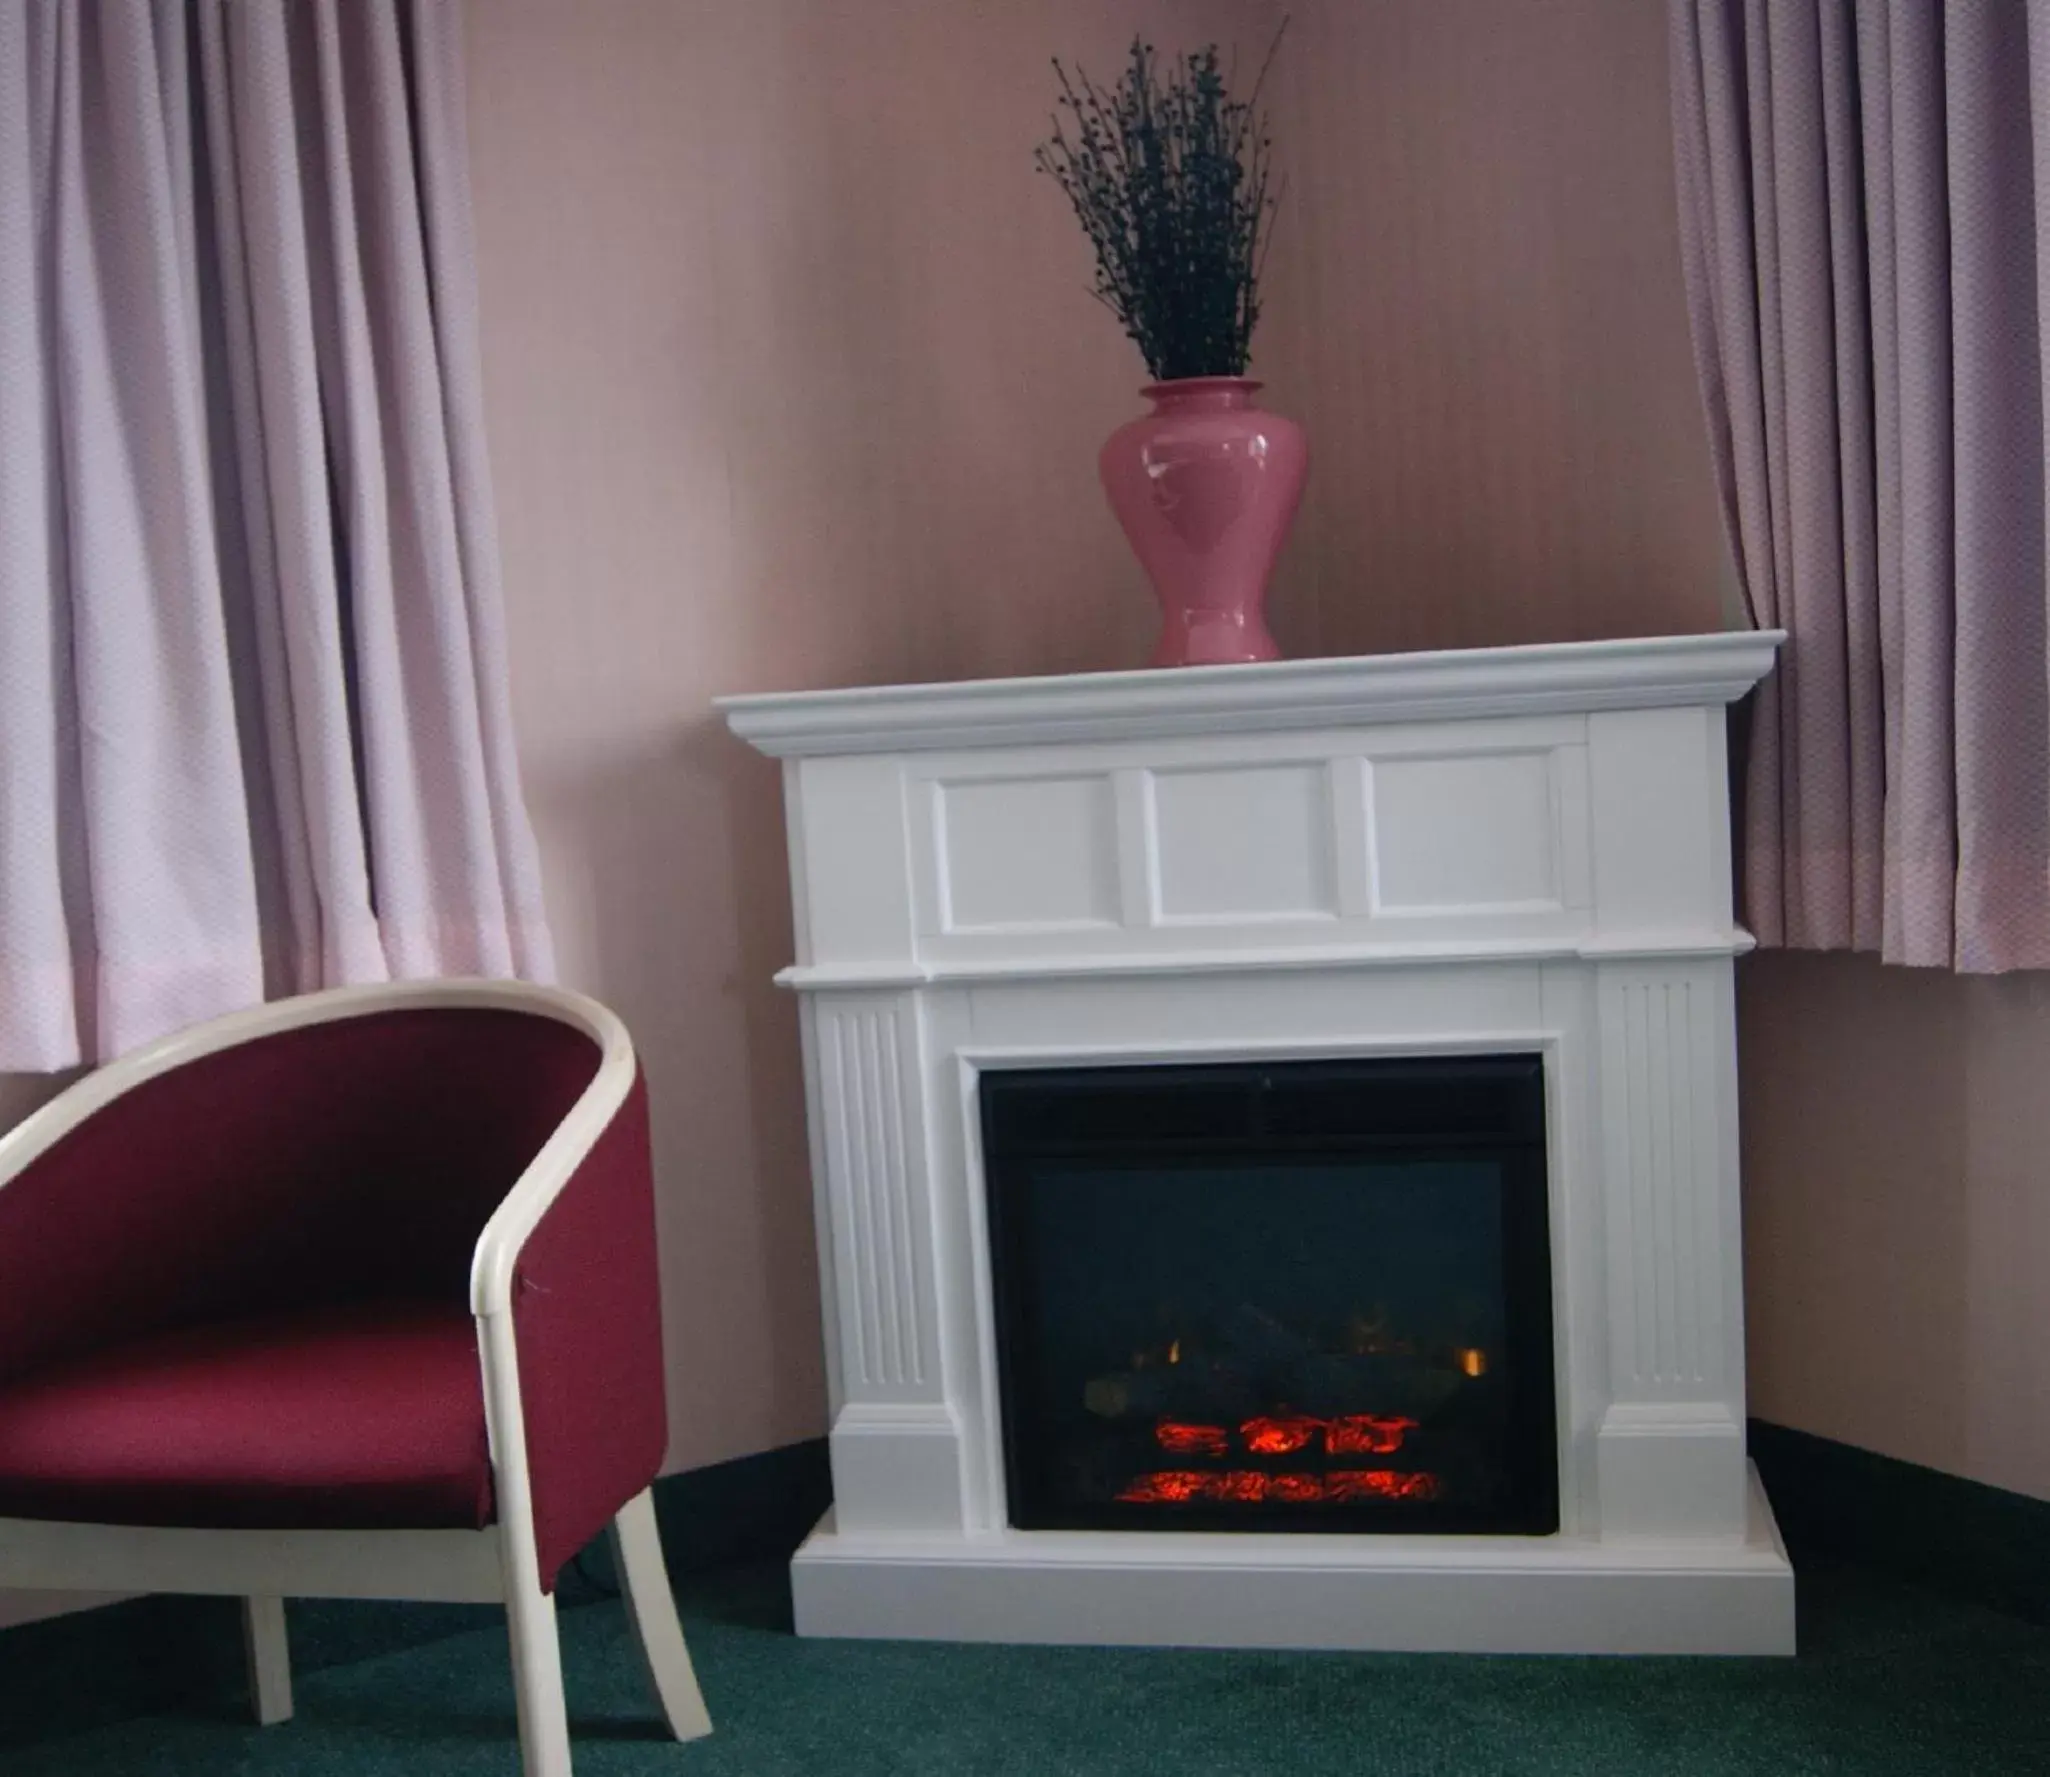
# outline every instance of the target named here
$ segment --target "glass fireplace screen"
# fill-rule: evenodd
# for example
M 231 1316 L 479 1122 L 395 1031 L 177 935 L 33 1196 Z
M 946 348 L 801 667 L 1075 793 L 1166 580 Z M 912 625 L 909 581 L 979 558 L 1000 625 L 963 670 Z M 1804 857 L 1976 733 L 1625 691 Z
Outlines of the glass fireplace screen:
M 1558 1520 L 1542 1060 L 1532 1054 L 985 1072 L 981 1086 L 1009 1514 L 1016 1528 L 1552 1533 Z

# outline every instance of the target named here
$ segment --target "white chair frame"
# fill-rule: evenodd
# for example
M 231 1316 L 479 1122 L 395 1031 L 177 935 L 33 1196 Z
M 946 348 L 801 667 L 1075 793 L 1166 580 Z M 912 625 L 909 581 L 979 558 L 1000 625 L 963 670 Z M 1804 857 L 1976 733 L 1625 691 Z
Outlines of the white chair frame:
M 635 1080 L 635 1055 L 622 1021 L 595 1001 L 563 990 L 505 981 L 446 980 L 341 988 L 271 1004 L 181 1031 L 89 1075 L 0 1139 L 0 1190 L 70 1131 L 138 1084 L 212 1053 L 288 1030 L 387 1011 L 450 1007 L 512 1010 L 567 1022 L 598 1042 L 602 1059 L 593 1080 L 490 1217 L 474 1248 L 471 1283 L 498 1521 L 483 1530 L 291 1531 L 146 1527 L 0 1518 L 0 1587 L 218 1594 L 242 1597 L 251 1702 L 261 1723 L 285 1721 L 293 1706 L 282 1600 L 292 1596 L 502 1603 L 507 1610 L 524 1777 L 571 1777 L 571 1757 L 554 1600 L 540 1585 L 511 1299 L 514 1267 L 525 1242 L 624 1102 Z M 620 1511 L 609 1530 L 615 1565 L 647 1673 L 671 1733 L 680 1741 L 705 1736 L 711 1727 L 676 1615 L 650 1497 L 645 1490 Z

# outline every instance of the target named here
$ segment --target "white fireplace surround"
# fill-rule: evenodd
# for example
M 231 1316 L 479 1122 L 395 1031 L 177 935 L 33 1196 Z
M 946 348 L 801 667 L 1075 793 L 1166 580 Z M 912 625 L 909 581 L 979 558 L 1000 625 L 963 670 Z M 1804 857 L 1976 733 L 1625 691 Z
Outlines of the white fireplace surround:
M 722 703 L 735 733 L 784 762 L 798 960 L 780 979 L 800 992 L 831 1393 L 834 1507 L 793 1563 L 798 1629 L 807 1634 L 1039 1641 L 1518 1651 L 1781 1653 L 1793 1650 L 1793 1579 L 1745 1451 L 1732 958 L 1749 944 L 1733 920 L 1724 710 L 1770 668 L 1779 634 L 1753 633 L 739 698 Z M 1000 1067 L 1534 1051 L 1546 1065 L 1561 1529 L 1550 1537 L 1019 1531 L 1007 1519 L 977 1102 L 979 1074 Z

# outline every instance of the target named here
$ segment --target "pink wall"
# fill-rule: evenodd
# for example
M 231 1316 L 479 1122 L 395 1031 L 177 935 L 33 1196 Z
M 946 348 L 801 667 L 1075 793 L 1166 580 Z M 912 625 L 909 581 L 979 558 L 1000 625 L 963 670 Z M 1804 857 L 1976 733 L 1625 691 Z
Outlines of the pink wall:
M 1278 134 L 1290 181 L 1258 366 L 1311 431 L 1312 480 L 1282 605 L 1299 647 L 1332 654 L 1714 629 L 1722 624 L 1725 553 L 1707 463 L 1681 288 L 1666 109 L 1664 8 L 1641 0 L 1550 0 L 1538 7 L 1489 0 L 1330 0 L 1292 9 Z
M 2050 1499 L 2050 1349 L 2045 1313 L 2050 1234 L 2050 976 L 1970 977 L 1883 967 L 1866 957 L 1756 955 L 1740 969 L 1752 1405 L 1760 1416 L 2015 1490 Z

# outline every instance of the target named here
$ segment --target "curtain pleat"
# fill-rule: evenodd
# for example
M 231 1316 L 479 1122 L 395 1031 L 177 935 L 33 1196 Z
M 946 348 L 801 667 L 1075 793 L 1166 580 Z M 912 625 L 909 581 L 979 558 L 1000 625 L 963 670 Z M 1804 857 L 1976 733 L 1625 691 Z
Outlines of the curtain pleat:
M 419 128 L 414 143 L 427 295 L 425 308 L 440 366 L 455 547 L 454 571 L 468 610 L 469 667 L 476 708 L 478 818 L 489 825 L 491 875 L 503 889 L 510 972 L 528 977 L 553 973 L 551 939 L 538 914 L 542 904 L 539 856 L 519 791 L 495 504 L 487 455 L 480 357 L 468 330 L 478 309 L 475 236 L 468 187 L 469 148 L 462 91 L 460 12 L 450 6 L 415 6 L 409 11 L 407 49 Z
M 33 0 L 0 9 L 0 740 L 0 1071 L 109 1057 L 174 1027 L 281 992 L 395 976 L 552 973 L 532 839 L 517 781 L 477 364 L 457 5 L 451 0 Z
M 69 566 L 62 593 L 70 635 L 86 851 L 80 999 L 86 1038 L 99 1054 L 113 1054 L 221 1008 L 260 999 L 263 986 L 251 850 L 221 605 L 202 375 L 196 361 L 198 268 L 179 251 L 197 232 L 182 225 L 153 8 L 137 4 L 30 8 L 31 24 L 56 33 L 58 66 L 47 232 L 62 503 Z
M 1766 944 L 1879 951 L 1889 960 L 1980 971 L 2050 966 L 2050 636 L 2045 636 L 2044 171 L 2050 159 L 2050 8 L 1981 0 L 1671 0 L 1675 144 L 1686 274 L 1705 406 L 1735 557 L 1755 621 L 1789 631 L 1779 668 L 1755 703 L 1746 790 L 1746 916 Z
M 0 80 L 13 102 L 0 104 L 0 573 L 0 868 L 0 1006 L 6 1007 L 7 1053 L 19 1068 L 52 1068 L 79 1054 L 72 902 L 83 877 L 59 844 L 76 826 L 76 735 L 68 620 L 57 592 L 69 569 L 63 534 L 54 379 L 49 373 L 55 333 L 46 252 L 58 46 L 54 32 L 33 29 L 26 8 L 0 6 Z
M 1956 619 L 1957 963 L 1972 971 L 2050 962 L 2050 655 L 2046 655 L 2042 381 L 2035 268 L 2031 68 L 2025 7 L 1960 6 L 1945 20 L 1944 77 L 1952 302 Z M 2050 68 L 2034 75 L 2050 108 Z
M 1818 49 L 1825 104 L 1826 214 L 1831 233 L 1830 282 L 1836 408 L 1842 420 L 1820 447 L 1832 451 L 1842 595 L 1829 623 L 1842 626 L 1830 662 L 1841 687 L 1847 726 L 1841 781 L 1848 804 L 1846 855 L 1836 874 L 1848 880 L 1850 947 L 1872 951 L 1883 944 L 1884 902 L 1880 872 L 1859 866 L 1858 859 L 1883 856 L 1885 805 L 1885 710 L 1878 677 L 1862 667 L 1881 655 L 1876 481 L 1872 466 L 1877 432 L 1873 332 L 1865 268 L 1870 252 L 1862 198 L 1863 144 L 1860 133 L 1855 27 L 1848 4 L 1833 0 L 1819 11 Z

